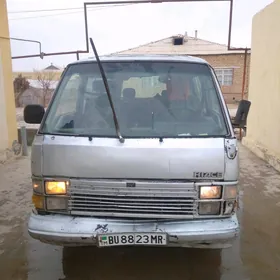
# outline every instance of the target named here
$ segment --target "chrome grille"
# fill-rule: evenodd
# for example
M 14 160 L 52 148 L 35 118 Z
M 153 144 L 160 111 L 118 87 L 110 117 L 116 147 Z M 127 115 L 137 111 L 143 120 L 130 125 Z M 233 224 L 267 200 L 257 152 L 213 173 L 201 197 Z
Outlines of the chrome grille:
M 70 193 L 69 205 L 69 209 L 72 215 L 99 216 L 118 217 L 158 218 L 192 218 L 196 211 L 197 192 L 193 183 L 146 181 L 136 181 L 136 187 L 127 187 L 127 181 L 86 181 L 72 180 L 70 186 L 69 195 Z

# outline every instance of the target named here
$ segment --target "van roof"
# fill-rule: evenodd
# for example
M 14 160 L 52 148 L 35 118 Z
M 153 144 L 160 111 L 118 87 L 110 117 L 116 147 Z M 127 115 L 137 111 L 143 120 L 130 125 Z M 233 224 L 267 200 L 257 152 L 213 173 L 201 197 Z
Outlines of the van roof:
M 129 61 L 154 61 L 175 62 L 187 62 L 205 64 L 209 64 L 206 60 L 196 57 L 185 55 L 187 56 L 181 55 L 161 55 L 163 54 L 157 55 L 144 55 L 142 54 L 138 55 L 132 54 L 134 55 L 129 55 L 125 54 L 127 55 L 112 55 L 100 56 L 100 61 L 105 62 Z M 96 59 L 91 57 L 91 58 L 76 61 L 69 64 L 69 65 L 83 63 L 88 63 L 96 61 Z

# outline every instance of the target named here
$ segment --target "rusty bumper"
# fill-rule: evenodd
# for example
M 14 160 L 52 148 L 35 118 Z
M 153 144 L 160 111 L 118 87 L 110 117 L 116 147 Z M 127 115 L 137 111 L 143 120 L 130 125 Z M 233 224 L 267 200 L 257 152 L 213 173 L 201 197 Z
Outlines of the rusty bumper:
M 169 241 L 167 246 L 202 248 L 226 248 L 230 247 L 237 236 L 239 232 L 239 225 L 236 214 L 229 218 L 220 219 L 198 220 L 184 220 L 176 221 L 172 220 L 166 221 L 143 221 L 119 219 L 110 219 L 83 217 L 76 217 L 56 214 L 43 216 L 32 213 L 29 220 L 28 229 L 29 234 L 34 238 L 46 243 L 64 246 L 97 246 L 96 235 L 102 233 L 130 233 L 145 232 L 149 233 L 158 232 L 167 232 Z

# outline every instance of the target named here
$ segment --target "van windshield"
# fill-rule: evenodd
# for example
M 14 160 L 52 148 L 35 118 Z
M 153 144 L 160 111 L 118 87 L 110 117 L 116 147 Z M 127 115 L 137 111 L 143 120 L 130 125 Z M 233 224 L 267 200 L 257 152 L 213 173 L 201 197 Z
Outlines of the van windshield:
M 103 67 L 107 78 L 122 136 L 126 138 L 157 137 L 186 137 L 225 136 L 228 132 L 211 69 L 207 65 L 195 63 L 144 61 L 128 61 L 124 62 L 103 62 Z M 51 104 L 45 121 L 41 129 L 40 133 L 101 137 L 116 137 L 116 130 L 110 105 L 97 63 L 91 62 L 69 65 Z

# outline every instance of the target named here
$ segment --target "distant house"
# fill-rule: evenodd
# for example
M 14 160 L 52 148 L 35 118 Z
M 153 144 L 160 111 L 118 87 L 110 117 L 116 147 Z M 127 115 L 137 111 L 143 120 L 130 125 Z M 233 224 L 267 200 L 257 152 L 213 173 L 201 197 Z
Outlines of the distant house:
M 40 70 L 40 71 L 45 72 L 52 72 L 53 74 L 53 79 L 55 80 L 59 80 L 62 73 L 64 69 L 54 65 L 54 64 L 51 63 L 50 65 L 45 68 Z M 13 72 L 13 79 L 14 79 L 20 74 L 24 77 L 28 79 L 34 80 L 37 79 L 36 74 L 37 74 L 36 71 L 21 71 L 19 72 L 15 71 L 17 72 Z
M 29 89 L 25 90 L 23 94 L 19 97 L 19 101 L 20 107 L 23 107 L 29 104 L 41 104 L 42 101 L 40 97 L 40 96 L 44 95 L 42 94 L 42 90 L 36 88 L 30 87 Z
M 63 70 L 57 66 L 56 66 L 51 63 L 48 67 L 38 71 L 26 72 L 13 72 L 15 79 L 19 74 L 26 78 L 29 82 L 30 88 L 23 93 L 19 99 L 19 103 L 22 108 L 28 104 L 36 104 L 47 105 L 49 102 L 57 85 Z M 44 89 L 42 82 L 38 81 L 39 72 L 45 85 L 49 82 L 49 90 Z
M 58 67 L 53 65 L 53 63 L 50 64 L 52 65 L 50 65 L 44 69 L 42 70 L 47 71 L 60 71 L 62 70 Z
M 222 88 L 224 97 L 227 103 L 234 103 L 234 100 L 240 100 L 242 95 L 244 64 L 244 58 L 245 56 L 244 51 L 235 50 L 229 51 L 226 45 L 221 44 L 201 39 L 197 37 L 197 31 L 195 37 L 190 37 L 186 34 L 173 36 L 126 50 L 115 53 L 118 54 L 159 54 L 182 55 L 190 55 L 199 57 L 204 59 L 211 64 L 215 71 Z M 247 73 L 245 77 L 245 97 L 247 97 L 248 91 L 248 81 L 250 65 L 250 51 L 247 58 Z

